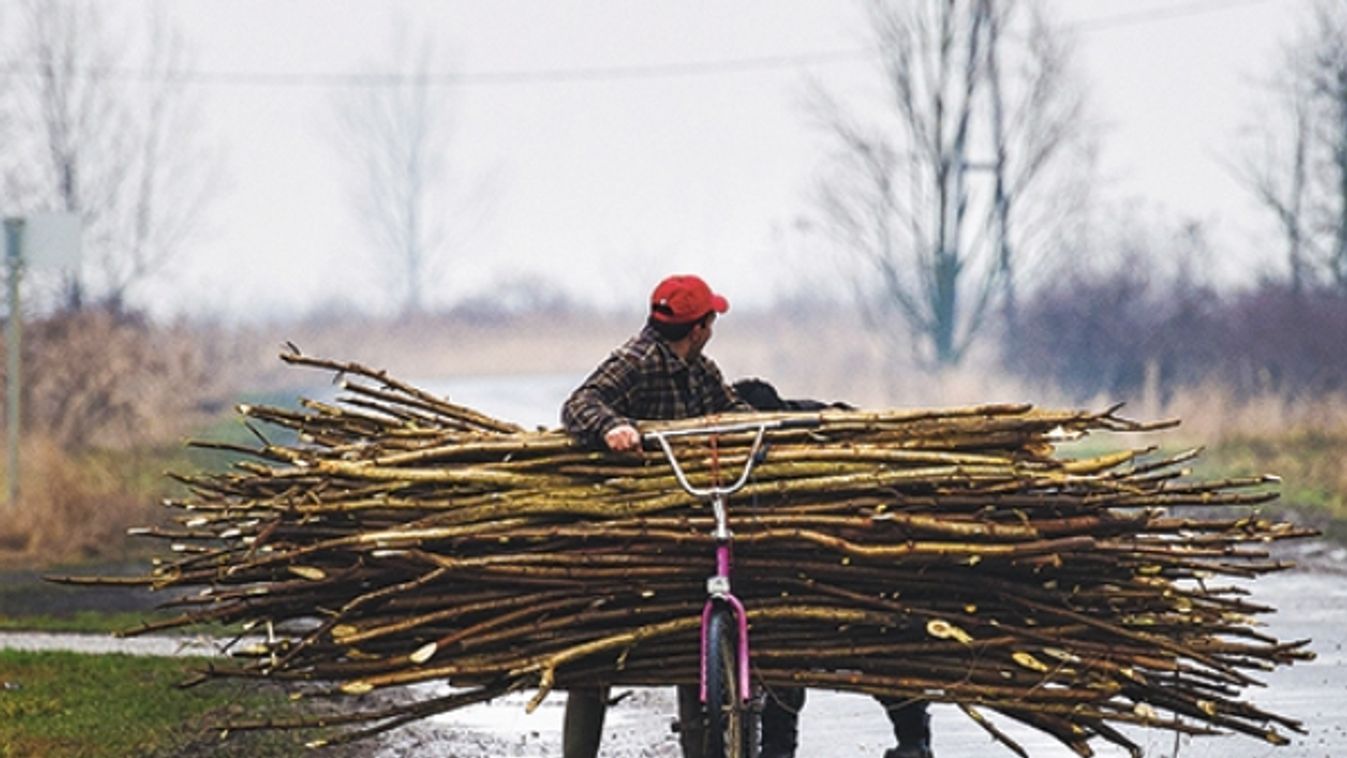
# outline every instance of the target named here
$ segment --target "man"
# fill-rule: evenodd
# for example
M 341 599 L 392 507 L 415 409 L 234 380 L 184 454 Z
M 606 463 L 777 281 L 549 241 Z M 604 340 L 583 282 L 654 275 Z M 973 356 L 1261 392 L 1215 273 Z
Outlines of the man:
M 612 353 L 572 394 L 562 407 L 562 420 L 567 432 L 585 444 L 619 453 L 639 451 L 642 442 L 635 424 L 639 420 L 672 420 L 730 411 L 752 411 L 725 384 L 720 370 L 702 351 L 711 338 L 716 318 L 727 311 L 730 304 L 697 276 L 675 275 L 661 281 L 651 295 L 648 320 L 641 332 Z M 607 689 L 591 688 L 569 691 L 563 727 L 563 758 L 592 758 L 597 754 L 607 705 Z M 678 693 L 683 721 L 681 738 L 685 756 L 701 755 L 701 724 L 685 716 L 699 712 L 697 687 L 681 686 Z
M 634 422 L 642 419 L 669 420 L 729 411 L 817 408 L 824 404 L 805 405 L 811 401 L 783 401 L 767 383 L 739 384 L 757 400 L 750 406 L 725 384 L 717 365 L 701 352 L 711 337 L 714 320 L 729 309 L 728 302 L 698 277 L 683 275 L 667 277 L 652 292 L 648 322 L 641 332 L 611 354 L 569 397 L 562 407 L 562 422 L 569 433 L 587 445 L 616 452 L 638 451 L 642 443 Z M 606 688 L 572 689 L 568 694 L 563 727 L 563 758 L 594 758 L 599 750 L 608 695 Z M 804 688 L 779 688 L 763 709 L 762 758 L 794 758 L 798 709 L 804 704 Z M 700 712 L 697 686 L 680 686 L 678 691 L 682 750 L 688 758 L 702 756 L 702 724 L 688 715 Z M 900 747 L 887 753 L 885 758 L 924 758 L 929 752 L 905 752 L 916 731 L 910 723 L 900 734 Z M 900 710 L 921 720 L 920 739 L 925 740 L 925 703 L 921 703 L 916 713 L 910 708 L 889 711 L 897 732 Z
M 649 317 L 642 331 L 610 355 L 571 395 L 562 407 L 562 421 L 567 431 L 584 442 L 618 452 L 637 451 L 642 443 L 634 424 L 637 419 L 666 420 L 692 417 L 732 410 L 751 411 L 751 407 L 741 402 L 725 384 L 719 368 L 701 352 L 712 336 L 715 318 L 728 310 L 728 302 L 697 276 L 678 275 L 665 278 L 652 292 Z

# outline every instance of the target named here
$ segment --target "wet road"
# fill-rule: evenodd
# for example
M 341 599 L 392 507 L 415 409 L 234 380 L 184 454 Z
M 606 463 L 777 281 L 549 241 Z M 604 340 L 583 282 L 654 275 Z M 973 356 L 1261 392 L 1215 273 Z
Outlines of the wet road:
M 1341 758 L 1347 751 L 1347 576 L 1336 573 L 1289 572 L 1261 577 L 1254 585 L 1254 598 L 1277 606 L 1280 611 L 1270 619 L 1266 630 L 1283 640 L 1312 637 L 1316 660 L 1281 669 L 1266 676 L 1267 687 L 1245 693 L 1259 707 L 1303 720 L 1309 735 L 1292 735 L 1292 745 L 1278 748 L 1245 736 L 1179 738 L 1168 732 L 1132 730 L 1131 734 L 1151 758 Z M 433 718 L 391 738 L 379 755 L 451 755 L 464 758 L 559 756 L 562 696 L 551 696 L 534 715 L 523 712 L 527 696 L 522 695 Z M 880 707 L 870 698 L 848 694 L 812 692 L 802 715 L 799 758 L 878 757 L 893 743 Z M 674 709 L 671 689 L 644 690 L 610 710 L 602 758 L 672 757 L 680 755 L 668 726 Z M 932 707 L 934 747 L 941 758 L 1014 756 L 953 706 Z M 994 715 L 992 720 L 1036 758 L 1066 758 L 1076 754 L 1039 733 Z M 1099 741 L 1092 743 L 1100 757 L 1126 756 L 1124 751 Z

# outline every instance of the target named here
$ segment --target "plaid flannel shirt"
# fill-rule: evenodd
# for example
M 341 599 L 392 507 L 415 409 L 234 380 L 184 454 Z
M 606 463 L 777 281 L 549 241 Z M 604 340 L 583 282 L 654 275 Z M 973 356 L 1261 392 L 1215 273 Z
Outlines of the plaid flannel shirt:
M 700 355 L 686 362 L 676 354 L 652 327 L 646 326 L 638 335 L 613 352 L 569 397 L 562 408 L 562 421 L 569 434 L 586 444 L 602 447 L 604 436 L 613 428 L 640 420 L 672 420 L 728 411 L 752 411 L 725 383 L 720 370 L 709 358 Z

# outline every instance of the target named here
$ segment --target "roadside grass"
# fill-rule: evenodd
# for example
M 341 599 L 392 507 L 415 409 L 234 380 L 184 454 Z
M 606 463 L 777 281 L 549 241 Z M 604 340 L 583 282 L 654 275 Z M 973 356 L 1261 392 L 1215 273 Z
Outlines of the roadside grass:
M 147 560 L 163 550 L 156 540 L 127 536 L 128 527 L 166 524 L 170 514 L 160 505 L 165 498 L 183 496 L 187 488 L 165 475 L 171 471 L 199 471 L 208 457 L 194 456 L 180 442 L 76 451 L 63 450 L 40 438 L 29 439 L 23 446 L 23 478 L 19 503 L 0 524 L 0 567 L 43 567 Z
M 202 419 L 186 437 L 130 445 L 70 450 L 38 435 L 29 436 L 22 448 L 21 501 L 0 520 L 0 568 L 145 560 L 164 551 L 160 540 L 127 536 L 128 527 L 167 524 L 172 515 L 159 504 L 165 499 L 186 496 L 187 488 L 167 473 L 221 473 L 244 456 L 236 453 L 187 446 L 190 439 L 259 447 L 258 433 L 277 443 L 293 442 L 293 432 L 255 424 L 249 430 L 230 408 Z M 295 407 L 296 393 L 253 393 L 241 399 L 245 402 Z M 0 465 L 0 486 L 6 486 L 7 474 Z
M 1259 507 L 1262 512 L 1321 530 L 1325 539 L 1347 544 L 1347 431 L 1337 433 L 1320 429 L 1244 430 L 1227 433 L 1214 439 L 1202 439 L 1191 433 L 1166 433 L 1159 435 L 1098 434 L 1058 446 L 1058 457 L 1081 459 L 1156 443 L 1158 450 L 1147 455 L 1141 460 L 1153 460 L 1195 447 L 1203 448 L 1198 458 L 1188 465 L 1192 472 L 1189 477 L 1211 480 L 1275 475 L 1282 481 L 1264 486 L 1279 494 L 1279 498 Z
M 0 758 L 27 756 L 67 757 L 212 755 L 217 756 L 289 756 L 302 752 L 304 743 L 317 735 L 313 730 L 289 731 L 234 732 L 222 741 L 220 724 L 228 720 L 299 715 L 301 707 L 290 701 L 278 687 L 219 681 L 185 689 L 174 686 L 206 663 L 206 659 L 137 657 L 122 655 L 85 655 L 76 653 L 0 651 Z
M 167 619 L 175 615 L 160 611 L 103 611 L 86 609 L 67 614 L 19 614 L 11 615 L 0 613 L 0 631 L 19 631 L 100 634 L 113 634 L 132 631 L 148 623 Z M 177 627 L 153 632 L 158 635 L 204 636 L 225 639 L 240 635 L 244 630 L 240 624 L 228 625 L 212 623 Z
M 186 446 L 184 439 L 130 447 L 66 451 L 35 438 L 25 447 L 23 500 L 0 524 L 0 630 L 110 633 L 139 627 L 144 621 L 168 618 L 174 614 L 153 611 L 156 605 L 170 598 L 143 588 L 78 587 L 55 584 L 41 579 L 44 574 L 87 576 L 104 575 L 142 575 L 149 571 L 151 558 L 164 555 L 168 547 L 163 540 L 126 534 L 129 527 L 172 524 L 170 512 L 158 505 L 164 498 L 185 496 L 187 488 L 165 475 L 169 472 L 194 473 L 224 471 L 243 456 L 231 452 Z M 284 436 L 293 433 L 256 424 L 250 431 L 230 410 L 208 418 L 190 434 L 190 438 L 251 446 L 259 445 L 257 432 L 276 442 L 293 442 Z M 247 402 L 294 407 L 295 393 L 255 393 L 243 399 Z M 205 633 L 228 635 L 227 628 L 210 626 Z M 203 632 L 198 625 L 185 632 Z
M 136 628 L 148 621 L 166 618 L 168 614 L 149 612 L 78 610 L 71 614 L 57 614 L 11 615 L 0 613 L 0 631 L 31 631 L 111 634 Z
M 1228 437 L 1207 449 L 1197 472 L 1204 476 L 1252 476 L 1271 473 L 1280 477 L 1280 499 L 1267 507 L 1303 524 L 1320 529 L 1326 538 L 1347 544 L 1347 431 L 1335 433 L 1318 430 L 1294 430 L 1276 435 L 1237 434 Z

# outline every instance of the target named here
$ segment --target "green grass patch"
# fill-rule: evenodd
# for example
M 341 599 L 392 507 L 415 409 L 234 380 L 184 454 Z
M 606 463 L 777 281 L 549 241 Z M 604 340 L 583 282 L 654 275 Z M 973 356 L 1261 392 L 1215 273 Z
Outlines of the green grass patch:
M 23 631 L 109 633 L 135 630 L 148 623 L 168 620 L 180 616 L 184 609 L 156 607 L 172 598 L 172 593 L 152 592 L 142 587 L 109 587 L 66 585 L 44 580 L 44 574 L 61 575 L 71 574 L 117 576 L 142 574 L 151 568 L 146 564 L 131 562 L 52 567 L 44 571 L 26 570 L 0 570 L 0 631 Z M 167 629 L 156 633 L 175 634 L 203 634 L 215 637 L 231 637 L 243 631 L 240 625 L 205 622 L 184 627 Z
M 186 474 L 225 471 L 236 461 L 247 457 L 236 453 L 188 446 L 189 441 L 223 442 L 258 448 L 262 443 L 249 425 L 270 442 L 280 444 L 293 444 L 297 436 L 293 431 L 254 420 L 247 422 L 231 408 L 209 417 L 181 439 L 128 448 L 92 450 L 85 454 L 86 462 L 112 472 L 129 493 L 158 499 L 167 494 L 180 495 L 184 490 L 179 484 L 165 477 L 166 472 Z M 240 403 L 275 406 L 292 410 L 300 409 L 296 393 L 270 393 L 248 393 L 240 399 Z
M 81 610 L 70 614 L 0 615 L 0 630 L 9 631 L 34 631 L 90 633 L 112 633 L 134 629 L 148 621 L 166 618 L 166 614 L 159 614 L 132 612 L 103 612 L 91 610 Z
M 271 444 L 293 445 L 298 439 L 294 431 L 254 419 L 245 419 L 232 408 L 219 414 L 192 432 L 188 440 L 221 443 L 228 443 L 256 448 L 262 444 L 259 434 Z M 188 447 L 184 445 L 181 449 L 179 464 L 173 470 L 183 474 L 203 471 L 220 472 L 229 469 L 235 462 L 251 458 L 241 454 L 208 448 Z M 273 406 L 290 410 L 302 410 L 299 401 L 301 396 L 322 395 L 321 391 L 285 391 L 244 393 L 237 404 Z
M 1172 434 L 1165 435 L 1160 449 L 1140 459 L 1153 460 L 1193 447 L 1204 447 L 1201 455 L 1186 466 L 1192 469 L 1191 479 L 1209 480 L 1258 476 L 1272 474 L 1281 478 L 1280 484 L 1268 484 L 1268 488 L 1279 493 L 1279 499 L 1263 506 L 1261 511 L 1321 530 L 1326 538 L 1347 544 L 1347 434 L 1329 433 L 1319 430 L 1287 430 L 1261 434 L 1234 435 L 1215 442 L 1188 439 Z M 1083 459 L 1155 442 L 1153 435 L 1098 434 L 1057 446 L 1057 457 L 1064 459 Z
M 26 756 L 71 757 L 203 755 L 234 756 L 290 756 L 302 751 L 304 742 L 314 737 L 315 732 L 242 732 L 221 741 L 217 724 L 230 719 L 294 715 L 297 709 L 278 687 L 220 681 L 182 690 L 174 686 L 204 664 L 204 659 L 139 657 L 51 652 L 37 653 L 0 650 L 0 758 Z
M 1272 474 L 1281 478 L 1280 499 L 1266 508 L 1323 531 L 1325 537 L 1347 543 L 1347 436 L 1314 430 L 1292 431 L 1280 434 L 1232 436 L 1209 447 L 1196 466 L 1196 475 L 1212 478 Z
M 68 614 L 0 615 L 0 631 L 26 631 L 107 634 L 126 632 L 139 628 L 147 623 L 171 618 L 172 614 L 150 612 L 81 610 Z M 241 625 L 227 625 L 211 623 L 176 627 L 155 632 L 155 634 L 182 635 L 205 635 L 217 638 L 226 638 L 238 635 L 243 631 Z

